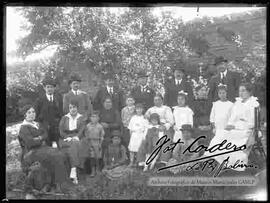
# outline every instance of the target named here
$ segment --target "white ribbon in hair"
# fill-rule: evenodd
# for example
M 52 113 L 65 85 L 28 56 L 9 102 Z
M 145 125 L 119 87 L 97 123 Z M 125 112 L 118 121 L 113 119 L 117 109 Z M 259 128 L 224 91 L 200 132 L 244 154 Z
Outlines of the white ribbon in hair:
M 223 87 L 227 88 L 227 85 L 225 84 L 220 83 L 219 82 L 218 87 Z
M 188 94 L 189 93 L 182 91 L 184 90 L 182 90 L 178 92 L 178 96 L 179 94 L 183 94 L 187 96 Z

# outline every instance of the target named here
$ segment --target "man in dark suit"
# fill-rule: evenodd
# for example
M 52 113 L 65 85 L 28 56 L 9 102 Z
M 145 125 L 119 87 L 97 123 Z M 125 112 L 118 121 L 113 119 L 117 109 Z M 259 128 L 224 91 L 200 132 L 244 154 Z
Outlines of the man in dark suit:
M 227 65 L 228 61 L 224 58 L 221 56 L 222 57 L 217 57 L 214 64 L 217 68 L 218 73 L 211 78 L 209 82 L 209 89 L 208 98 L 213 102 L 217 101 L 218 99 L 217 86 L 221 83 L 227 85 L 227 98 L 232 102 L 234 102 L 236 97 L 238 96 L 238 89 L 241 81 L 240 76 L 240 74 L 236 72 L 229 71 Z
M 61 118 L 63 114 L 62 109 L 62 99 L 61 95 L 56 93 L 55 91 L 56 81 L 51 78 L 46 77 L 43 81 L 43 84 L 45 92 L 45 95 L 44 93 L 36 100 L 35 107 L 36 111 L 37 121 L 43 124 L 43 125 L 47 130 L 48 134 L 48 138 L 46 141 L 48 145 L 53 147 L 56 148 L 58 144 L 59 137 L 59 133 L 58 126 Z
M 174 69 L 174 77 L 172 80 L 168 81 L 165 83 L 165 87 L 164 104 L 168 106 L 172 107 L 177 105 L 177 98 L 178 92 L 182 90 L 187 93 L 188 93 L 186 104 L 188 104 L 190 108 L 191 106 L 192 108 L 194 97 L 191 84 L 188 82 L 184 76 L 185 75 L 185 71 L 184 68 L 179 67 Z
M 63 99 L 63 110 L 64 114 L 70 113 L 69 112 L 69 105 L 71 100 L 75 100 L 78 101 L 79 106 L 78 109 L 78 113 L 82 114 L 87 122 L 88 119 L 93 110 L 92 104 L 89 96 L 87 93 L 81 90 L 80 89 L 80 85 L 81 79 L 80 75 L 79 75 L 75 73 L 71 73 L 69 80 L 69 84 L 71 88 L 71 89 L 68 93 L 64 94 Z
M 107 97 L 110 97 L 112 100 L 113 104 L 113 108 L 114 108 L 120 112 L 121 112 L 121 110 L 124 106 L 123 95 L 122 91 L 115 85 L 115 78 L 114 74 L 110 73 L 109 73 L 105 75 L 105 87 L 101 87 L 98 91 L 95 97 L 93 105 L 95 110 L 101 110 L 103 106 L 103 103 Z
M 149 109 L 150 107 L 154 106 L 153 99 L 154 101 L 155 92 L 147 83 L 148 76 L 147 74 L 143 72 L 139 72 L 138 75 L 138 85 L 131 90 L 131 94 L 135 100 L 136 103 L 142 103 L 144 106 L 145 110 Z

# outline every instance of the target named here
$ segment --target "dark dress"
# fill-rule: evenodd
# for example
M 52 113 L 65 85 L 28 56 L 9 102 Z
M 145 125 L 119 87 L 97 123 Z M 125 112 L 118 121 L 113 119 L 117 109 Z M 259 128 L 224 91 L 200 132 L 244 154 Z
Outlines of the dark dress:
M 69 158 L 70 167 L 78 167 L 83 168 L 83 159 L 80 155 L 81 149 L 81 142 L 76 140 L 72 140 L 68 142 L 64 141 L 65 138 L 72 137 L 70 138 L 77 136 L 81 140 L 84 134 L 85 126 L 85 118 L 84 116 L 80 116 L 77 120 L 77 128 L 73 130 L 69 130 L 69 117 L 66 115 L 62 117 L 62 118 L 59 125 L 60 135 L 61 137 L 59 141 L 60 148 Z
M 112 108 L 108 110 L 104 108 L 102 108 L 102 109 L 100 112 L 100 123 L 106 123 L 110 126 L 108 128 L 104 128 L 105 134 L 104 139 L 102 143 L 102 150 L 104 153 L 105 147 L 106 149 L 111 140 L 111 134 L 112 130 L 117 129 L 123 128 L 121 126 L 121 120 L 120 113 L 116 110 L 113 108 Z
M 210 116 L 212 105 L 212 104 L 209 100 L 205 98 L 206 99 L 196 99 L 194 102 L 194 107 L 193 105 L 194 110 L 194 114 L 193 119 L 194 117 L 194 122 L 195 134 L 194 132 L 195 138 L 196 138 L 200 136 L 206 136 L 206 138 L 204 139 L 200 139 L 198 143 L 201 144 L 208 145 L 213 136 L 212 131 L 210 128 Z M 208 126 L 208 129 L 203 130 L 198 128 L 200 127 L 198 126 Z
M 40 124 L 38 129 L 28 124 L 22 124 L 20 129 L 18 138 L 22 149 L 21 163 L 23 171 L 29 176 L 26 180 L 26 190 L 30 190 L 33 188 L 37 189 L 41 189 L 45 184 L 62 183 L 67 180 L 67 160 L 64 154 L 60 151 L 46 145 L 45 141 L 47 137 L 47 132 Z M 30 170 L 29 170 L 34 163 L 39 163 L 41 170 L 37 170 L 29 175 Z M 42 139 L 37 138 L 41 135 Z

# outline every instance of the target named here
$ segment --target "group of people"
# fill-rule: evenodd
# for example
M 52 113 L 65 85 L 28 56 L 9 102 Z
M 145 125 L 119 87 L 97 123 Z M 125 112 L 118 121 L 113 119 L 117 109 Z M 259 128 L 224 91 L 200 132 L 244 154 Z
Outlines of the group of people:
M 213 146 L 225 139 L 235 145 L 248 144 L 248 149 L 241 151 L 237 151 L 231 155 L 230 164 L 239 159 L 247 164 L 250 147 L 254 142 L 252 135 L 252 129 L 254 125 L 254 110 L 259 104 L 252 95 L 252 88 L 250 84 L 240 84 L 240 76 L 236 73 L 227 70 L 227 60 L 222 57 L 217 57 L 215 63 L 218 71 L 217 75 L 212 77 L 209 83 L 210 89 L 208 95 L 206 86 L 202 85 L 196 87 L 197 96 L 195 100 L 191 86 L 184 76 L 185 70 L 177 67 L 174 71 L 174 79 L 165 84 L 165 96 L 156 93 L 147 83 L 147 74 L 141 72 L 138 76 L 138 84 L 129 95 L 124 96 L 121 90 L 115 86 L 114 76 L 110 74 L 105 77 L 105 86 L 99 89 L 93 101 L 80 88 L 81 78 L 75 74 L 70 76 L 69 83 L 71 90 L 62 97 L 54 91 L 56 84 L 53 79 L 47 78 L 43 81 L 45 92 L 33 105 L 26 105 L 23 110 L 25 118 L 22 123 L 19 135 L 19 140 L 22 147 L 22 166 L 28 176 L 26 185 L 46 191 L 53 190 L 57 191 L 61 190 L 61 184 L 69 177 L 74 184 L 78 184 L 78 169 L 85 169 L 91 172 L 90 176 L 95 176 L 97 172 L 102 171 L 110 175 L 110 171 L 117 169 L 124 171 L 123 167 L 128 168 L 140 166 L 146 171 L 153 169 L 156 163 L 165 164 L 184 161 L 200 156 L 205 156 L 204 152 L 194 153 L 182 153 L 184 149 L 192 143 L 199 136 L 205 136 L 205 139 L 200 139 L 197 144 L 207 146 Z M 183 145 L 177 144 L 173 151 L 164 153 L 160 152 L 148 165 L 147 161 L 157 146 L 159 140 L 166 136 L 168 140 L 167 145 L 182 141 Z M 221 163 L 225 156 L 217 156 L 216 161 Z M 39 183 L 40 178 L 44 183 Z

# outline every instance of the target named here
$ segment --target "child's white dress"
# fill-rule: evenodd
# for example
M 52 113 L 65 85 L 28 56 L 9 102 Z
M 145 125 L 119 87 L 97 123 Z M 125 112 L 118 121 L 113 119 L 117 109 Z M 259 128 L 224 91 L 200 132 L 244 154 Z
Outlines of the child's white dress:
M 223 129 L 225 128 L 228 122 L 228 121 L 233 104 L 231 101 L 226 101 L 224 102 L 219 100 L 215 102 L 214 101 L 211 111 L 210 118 L 210 122 L 215 124 L 215 126 L 216 130 Z
M 175 132 L 173 139 L 173 142 L 177 142 L 178 139 L 182 138 L 182 133 L 180 129 L 181 129 L 182 125 L 187 124 L 191 124 L 189 125 L 193 126 L 193 114 L 194 114 L 192 110 L 187 106 L 183 107 L 175 106 L 173 108 L 173 113 L 175 124 L 174 128 Z
M 144 118 L 143 114 L 142 116 L 135 115 L 131 118 L 128 128 L 131 132 L 131 136 L 128 148 L 129 148 L 129 151 L 134 152 L 138 152 L 138 150 L 142 142 L 146 135 L 148 127 L 148 120 Z

